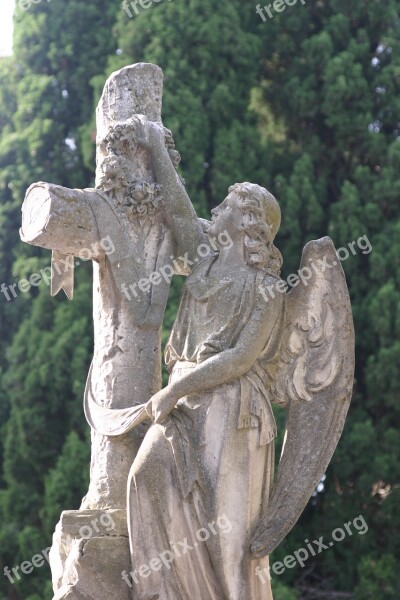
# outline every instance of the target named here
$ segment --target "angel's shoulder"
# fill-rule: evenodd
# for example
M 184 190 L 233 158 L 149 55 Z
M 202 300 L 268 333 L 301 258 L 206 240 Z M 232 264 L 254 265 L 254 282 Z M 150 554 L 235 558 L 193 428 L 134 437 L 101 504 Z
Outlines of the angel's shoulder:
M 267 273 L 260 273 L 258 280 L 257 290 L 258 302 L 278 304 L 284 304 L 287 290 L 287 283 L 278 276 Z

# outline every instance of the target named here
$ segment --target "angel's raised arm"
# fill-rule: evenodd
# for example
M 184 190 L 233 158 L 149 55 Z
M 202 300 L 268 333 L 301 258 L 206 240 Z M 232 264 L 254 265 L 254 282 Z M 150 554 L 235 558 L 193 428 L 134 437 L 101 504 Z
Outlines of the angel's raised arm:
M 207 244 L 208 241 L 188 195 L 175 169 L 165 144 L 164 132 L 160 125 L 148 122 L 148 146 L 150 150 L 158 183 L 162 186 L 162 191 L 165 201 L 165 216 L 168 224 L 172 231 L 181 253 L 186 253 L 189 259 L 194 260 L 198 255 L 198 249 L 201 244 Z

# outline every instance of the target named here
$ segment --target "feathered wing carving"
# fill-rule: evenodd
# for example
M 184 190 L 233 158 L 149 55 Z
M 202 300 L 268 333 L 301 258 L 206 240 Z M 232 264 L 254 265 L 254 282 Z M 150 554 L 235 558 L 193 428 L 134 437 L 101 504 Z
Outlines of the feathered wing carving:
M 311 274 L 306 286 L 301 282 L 288 294 L 286 319 L 281 357 L 274 378 L 271 390 L 274 400 L 282 404 L 288 401 L 288 411 L 285 440 L 277 475 L 272 491 L 268 508 L 257 526 L 252 538 L 251 550 L 255 557 L 261 557 L 271 553 L 294 526 L 328 466 L 342 432 L 351 397 L 354 374 L 354 332 L 350 301 L 344 274 L 331 239 L 326 237 L 308 243 L 303 250 L 301 268 L 310 270 Z M 308 277 L 309 271 L 302 271 Z

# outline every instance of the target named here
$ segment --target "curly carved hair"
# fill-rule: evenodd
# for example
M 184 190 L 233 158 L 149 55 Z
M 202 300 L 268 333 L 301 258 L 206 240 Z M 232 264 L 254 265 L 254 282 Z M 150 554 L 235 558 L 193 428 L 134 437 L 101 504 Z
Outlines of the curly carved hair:
M 245 256 L 248 265 L 263 270 L 279 277 L 283 261 L 281 253 L 276 247 L 273 242 L 281 222 L 281 214 L 279 205 L 273 195 L 264 188 L 256 184 L 246 182 L 237 183 L 229 188 L 229 193 L 234 192 L 242 198 L 243 228 L 245 232 Z

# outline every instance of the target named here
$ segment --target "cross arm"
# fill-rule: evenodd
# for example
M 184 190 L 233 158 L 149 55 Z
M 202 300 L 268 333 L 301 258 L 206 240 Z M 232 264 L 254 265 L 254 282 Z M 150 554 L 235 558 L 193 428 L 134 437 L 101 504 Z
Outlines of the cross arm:
M 22 226 L 20 230 L 20 236 L 23 241 L 32 245 L 57 251 L 63 254 L 81 256 L 86 259 L 98 259 L 101 253 L 100 238 L 95 216 L 91 208 L 88 196 L 90 192 L 76 189 L 69 189 L 58 185 L 41 182 L 37 182 L 28 188 L 22 208 Z
M 64 290 L 69 299 L 73 298 L 74 267 L 74 256 L 78 256 L 85 260 L 98 260 L 101 255 L 101 242 L 96 220 L 89 200 L 90 190 L 72 190 L 58 185 L 41 182 L 29 186 L 22 208 L 22 226 L 20 230 L 20 236 L 23 241 L 29 244 L 52 250 L 52 270 L 51 295 L 56 295 L 60 289 Z

